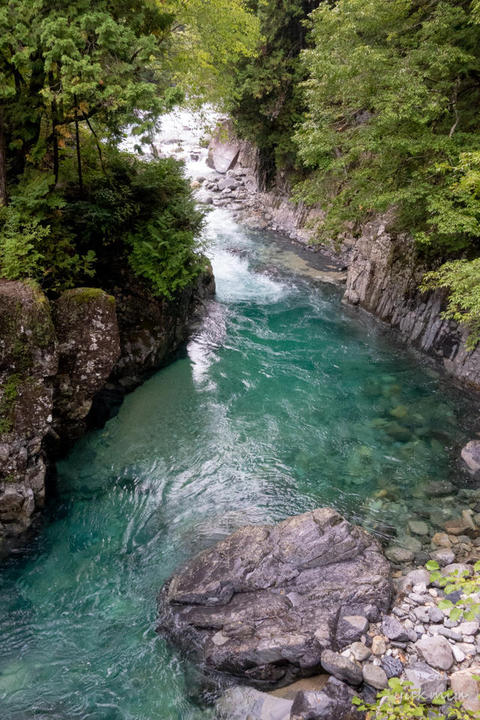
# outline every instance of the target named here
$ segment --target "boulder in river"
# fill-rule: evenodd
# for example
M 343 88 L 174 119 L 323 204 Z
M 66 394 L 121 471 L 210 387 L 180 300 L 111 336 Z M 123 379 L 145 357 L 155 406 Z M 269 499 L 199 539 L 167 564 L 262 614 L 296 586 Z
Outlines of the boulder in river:
M 246 526 L 195 557 L 166 583 L 159 596 L 159 630 L 207 672 L 227 674 L 261 688 L 280 686 L 319 672 L 323 650 L 337 650 L 337 625 L 339 617 L 370 616 L 373 605 L 381 611 L 389 610 L 392 594 L 389 563 L 384 557 L 378 542 L 362 528 L 352 525 L 332 509 L 324 508 L 289 518 L 274 526 Z

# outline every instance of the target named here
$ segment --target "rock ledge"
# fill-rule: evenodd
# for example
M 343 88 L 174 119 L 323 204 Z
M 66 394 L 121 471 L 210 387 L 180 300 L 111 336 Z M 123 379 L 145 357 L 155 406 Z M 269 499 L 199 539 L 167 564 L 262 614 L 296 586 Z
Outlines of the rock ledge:
M 323 650 L 339 650 L 352 639 L 344 640 L 345 626 L 343 618 L 360 618 L 375 621 L 381 612 L 389 609 L 392 597 L 389 563 L 384 557 L 377 541 L 364 530 L 347 522 L 334 510 L 324 508 L 290 518 L 274 526 L 251 526 L 243 528 L 216 545 L 200 553 L 165 585 L 159 596 L 159 631 L 164 633 L 207 672 L 222 672 L 261 688 L 285 685 L 296 679 L 317 673 L 321 667 Z

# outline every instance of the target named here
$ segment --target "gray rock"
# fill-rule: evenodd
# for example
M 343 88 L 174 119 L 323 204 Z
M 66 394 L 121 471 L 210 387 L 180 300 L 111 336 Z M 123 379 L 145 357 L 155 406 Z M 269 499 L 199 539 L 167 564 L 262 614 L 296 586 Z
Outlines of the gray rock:
M 290 720 L 360 720 L 365 716 L 358 711 L 352 703 L 355 692 L 344 683 L 331 677 L 322 691 L 304 691 L 297 693 L 292 706 Z
M 437 562 L 442 567 L 450 564 L 454 561 L 455 557 L 454 553 L 450 549 L 444 548 L 432 552 L 430 555 L 431 559 Z
M 425 637 L 416 643 L 415 648 L 421 655 L 427 664 L 434 668 L 445 670 L 449 670 L 453 664 L 454 660 L 451 647 L 446 638 L 442 636 Z
M 402 642 L 407 642 L 410 638 L 409 633 L 397 619 L 391 616 L 387 616 L 383 618 L 382 627 L 382 631 L 386 637 L 393 641 Z
M 480 440 L 472 440 L 466 444 L 463 448 L 461 452 L 461 456 L 469 471 L 473 474 L 477 473 L 480 469 Z
M 430 608 L 429 606 L 429 614 L 430 622 L 433 623 L 442 623 L 445 616 L 442 610 L 435 606 L 431 606 Z
M 420 623 L 428 623 L 430 619 L 429 608 L 424 606 L 422 606 L 414 608 L 413 612 L 415 616 Z
M 423 583 L 427 586 L 430 582 L 430 574 L 428 570 L 422 569 L 416 569 L 418 570 L 413 570 L 403 577 L 398 581 L 398 588 L 400 592 L 407 592 L 411 590 L 415 585 Z
M 397 546 L 389 546 L 385 551 L 386 557 L 393 563 L 397 564 L 401 564 L 408 563 L 413 561 L 415 556 L 414 552 L 405 548 Z
M 216 545 L 200 553 L 165 585 L 159 596 L 159 629 L 208 672 L 219 671 L 245 679 L 253 685 L 265 688 L 288 684 L 298 678 L 314 674 L 323 662 L 322 651 L 335 645 L 335 622 L 341 608 L 375 606 L 384 611 L 390 607 L 392 591 L 389 565 L 382 553 L 378 542 L 362 529 L 352 525 L 331 509 L 319 509 L 284 521 L 275 526 L 256 526 L 243 528 Z M 361 682 L 361 671 L 354 666 L 353 681 Z
M 338 679 L 354 686 L 362 684 L 362 670 L 360 666 L 337 653 L 327 649 L 321 653 L 321 664 L 324 670 Z
M 447 496 L 451 494 L 455 491 L 455 487 L 451 482 L 447 481 L 432 481 L 427 483 L 425 487 L 425 492 L 427 496 L 434 497 L 438 497 Z
M 375 665 L 371 663 L 364 664 L 362 669 L 364 682 L 376 689 L 381 690 L 387 687 L 388 679 L 385 671 L 382 667 Z
M 414 520 L 409 520 L 408 525 L 409 529 L 414 535 L 425 536 L 429 534 L 429 527 L 426 522 L 422 521 Z
M 368 630 L 369 624 L 368 619 L 360 615 L 348 615 L 346 616 L 341 616 L 338 623 L 336 633 L 336 643 L 338 648 L 343 648 L 360 639 L 363 634 Z
M 289 720 L 292 707 L 294 701 L 276 697 L 257 690 L 253 688 L 236 686 L 228 689 L 217 702 L 216 707 L 216 720 L 247 720 L 247 718 L 253 718 L 256 720 Z
M 370 649 L 365 645 L 361 642 L 355 642 L 351 645 L 350 649 L 355 660 L 362 662 L 369 658 L 372 653 Z
M 393 677 L 400 677 L 402 674 L 404 666 L 400 659 L 391 656 L 385 655 L 381 660 L 381 666 L 389 679 Z
M 478 676 L 480 669 L 480 665 L 469 669 L 456 672 L 452 674 L 450 679 L 451 687 L 457 700 L 460 700 L 464 709 L 472 713 L 474 717 L 480 716 L 480 686 L 474 675 Z
M 424 662 L 417 662 L 406 668 L 405 673 L 406 679 L 416 688 L 420 691 L 423 699 L 427 702 L 431 702 L 433 698 L 447 689 L 447 677 L 445 673 L 439 673 Z

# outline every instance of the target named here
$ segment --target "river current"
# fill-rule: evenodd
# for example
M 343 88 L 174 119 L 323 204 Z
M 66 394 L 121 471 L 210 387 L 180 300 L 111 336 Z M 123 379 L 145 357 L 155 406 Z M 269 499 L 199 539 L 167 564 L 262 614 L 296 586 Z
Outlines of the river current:
M 306 252 L 296 251 L 287 241 L 237 226 L 227 211 L 216 209 L 209 216 L 206 233 L 217 283 L 217 294 L 202 325 L 178 359 L 125 399 L 118 415 L 103 428 L 84 437 L 59 467 L 58 492 L 40 534 L 23 555 L 11 559 L 0 574 L 0 720 L 189 720 L 211 717 L 196 701 L 194 672 L 155 633 L 156 593 L 170 574 L 195 552 L 247 523 L 267 523 L 322 505 L 331 505 L 370 528 L 385 532 L 385 525 L 394 525 L 402 539 L 407 517 L 436 503 L 423 495 L 429 481 L 455 478 L 458 449 L 469 436 L 464 425 L 471 416 L 470 399 L 450 385 L 429 363 L 403 348 L 396 338 L 368 317 L 341 307 L 339 289 L 315 281 L 315 271 L 304 272 Z

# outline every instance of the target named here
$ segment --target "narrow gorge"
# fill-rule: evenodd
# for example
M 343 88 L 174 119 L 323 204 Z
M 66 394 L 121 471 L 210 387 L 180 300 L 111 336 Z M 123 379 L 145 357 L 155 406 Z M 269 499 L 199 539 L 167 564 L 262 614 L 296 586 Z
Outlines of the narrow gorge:
M 341 303 L 345 279 L 345 260 L 311 250 L 267 229 L 251 229 L 233 219 L 232 212 L 252 212 L 216 186 L 245 176 L 240 166 L 220 175 L 207 166 L 208 150 L 200 146 L 194 117 L 180 113 L 165 122 L 158 146 L 183 158 L 200 198 L 214 204 L 237 203 L 233 210 L 216 206 L 209 214 L 205 234 L 216 283 L 215 298 L 208 274 L 194 293 L 187 292 L 179 321 L 151 320 L 152 307 L 145 302 L 93 291 L 67 291 L 52 312 L 40 296 L 52 350 L 45 376 L 53 382 L 45 412 L 53 412 L 53 429 L 65 439 L 80 435 L 92 398 L 103 423 L 109 408 L 185 339 L 185 317 L 200 300 L 203 316 L 181 356 L 126 397 L 117 414 L 102 428 L 86 434 L 57 465 L 59 475 L 40 530 L 17 558 L 8 559 L 0 577 L 2 651 L 0 696 L 9 720 L 20 720 L 34 708 L 39 717 L 166 718 L 246 718 L 254 709 L 263 720 L 273 708 L 289 719 L 293 701 L 254 690 L 229 689 L 214 710 L 210 703 L 219 693 L 191 661 L 158 634 L 156 595 L 164 583 L 197 553 L 246 525 L 268 525 L 327 505 L 372 533 L 375 550 L 363 572 L 385 575 L 383 594 L 357 594 L 356 604 L 335 594 L 331 641 L 325 639 L 310 662 L 332 674 L 327 688 L 325 675 L 297 695 L 298 717 L 308 717 L 309 691 L 337 718 L 350 717 L 352 693 L 345 681 L 380 689 L 386 679 L 404 671 L 423 688 L 446 689 L 446 673 L 419 650 L 423 638 L 440 639 L 436 592 L 428 594 L 429 574 L 420 569 L 434 557 L 444 566 L 471 562 L 478 552 L 480 494 L 459 453 L 476 431 L 478 397 L 455 386 L 441 364 L 406 348 L 401 338 L 370 316 Z M 452 630 L 455 655 L 447 669 L 451 675 L 470 665 L 478 646 Z M 83 343 L 89 353 L 109 335 L 113 355 L 78 356 Z M 341 542 L 360 549 L 357 532 L 345 523 Z M 392 563 L 394 586 L 402 589 L 391 616 L 390 566 L 382 554 Z M 295 530 L 302 556 L 314 539 Z M 335 577 L 334 567 L 325 567 L 323 584 Z M 86 384 L 85 367 L 92 368 L 92 386 Z M 66 402 L 75 386 L 78 405 Z M 152 340 L 152 327 L 167 329 Z M 76 380 L 75 360 L 84 373 Z

